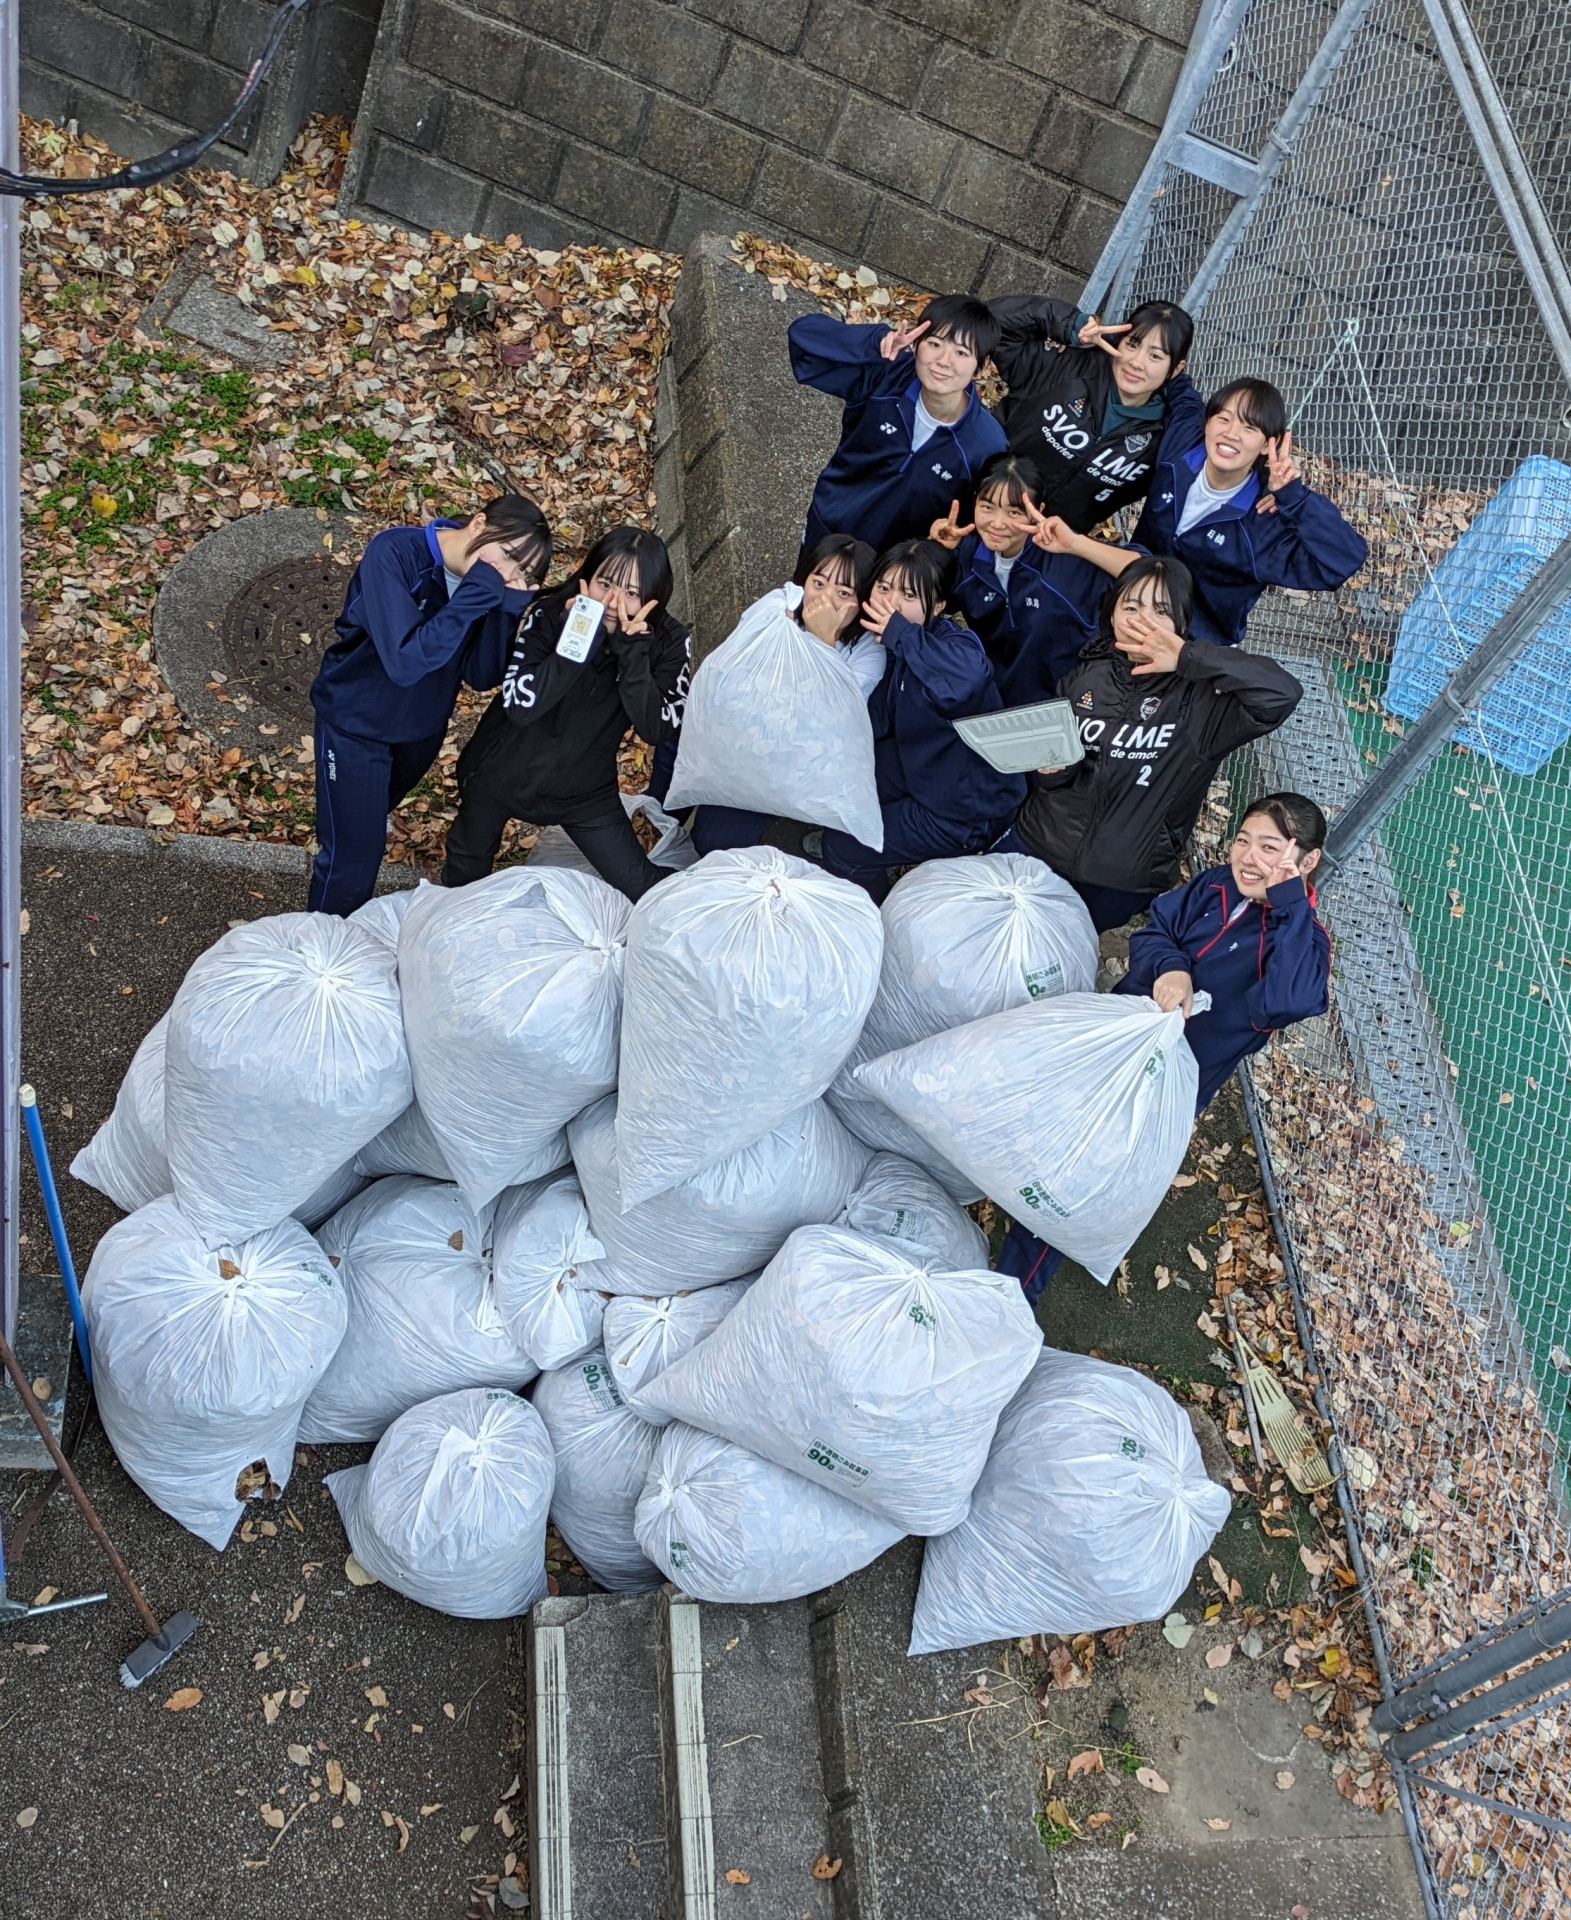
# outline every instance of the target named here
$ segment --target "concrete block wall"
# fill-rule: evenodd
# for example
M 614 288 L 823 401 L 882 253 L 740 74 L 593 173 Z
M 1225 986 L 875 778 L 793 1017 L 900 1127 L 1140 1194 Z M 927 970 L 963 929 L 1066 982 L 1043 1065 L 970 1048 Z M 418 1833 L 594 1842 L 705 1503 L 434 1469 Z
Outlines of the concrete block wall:
M 129 158 L 142 158 L 220 120 L 229 109 L 276 13 L 266 0 L 24 0 L 20 16 L 20 102 L 25 112 L 60 123 L 72 119 Z M 302 74 L 297 108 L 302 111 L 355 115 L 376 32 L 382 0 L 319 0 L 310 21 L 314 42 L 308 71 Z M 227 141 L 213 153 L 217 164 L 244 170 L 260 135 L 266 138 L 268 101 L 266 87 Z M 272 88 L 290 77 L 275 69 Z
M 521 236 L 538 247 L 592 238 L 684 249 L 700 231 L 748 228 L 930 288 L 1077 293 L 1139 173 L 1173 89 L 1197 8 L 1192 0 L 574 0 L 387 0 L 345 182 L 345 204 L 405 224 Z

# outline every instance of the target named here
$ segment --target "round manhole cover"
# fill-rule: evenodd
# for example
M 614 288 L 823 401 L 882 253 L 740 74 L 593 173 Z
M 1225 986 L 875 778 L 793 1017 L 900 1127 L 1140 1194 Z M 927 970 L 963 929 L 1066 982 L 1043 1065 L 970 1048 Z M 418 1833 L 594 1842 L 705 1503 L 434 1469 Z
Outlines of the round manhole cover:
M 332 625 L 342 609 L 351 572 L 326 555 L 315 555 L 274 566 L 251 580 L 231 602 L 223 618 L 221 634 L 232 690 L 243 689 L 256 704 L 295 721 L 309 732 L 314 718 L 308 692 L 326 649 L 336 638 Z

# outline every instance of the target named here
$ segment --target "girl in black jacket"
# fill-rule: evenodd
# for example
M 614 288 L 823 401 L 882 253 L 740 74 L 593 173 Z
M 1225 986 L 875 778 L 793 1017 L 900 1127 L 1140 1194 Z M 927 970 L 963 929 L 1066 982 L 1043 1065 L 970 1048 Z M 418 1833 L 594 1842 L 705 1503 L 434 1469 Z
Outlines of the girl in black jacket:
M 1202 433 L 1202 400 L 1183 370 L 1194 326 L 1185 310 L 1169 302 L 1145 302 L 1118 325 L 1108 326 L 1062 302 L 1043 297 L 1012 296 L 994 301 L 990 309 L 1001 330 L 992 360 L 1010 391 L 997 410 L 1012 451 L 1033 460 L 1043 475 L 1042 510 L 1082 534 L 1148 493 L 1159 458 L 1174 458 L 1198 444 Z
M 1219 765 L 1233 750 L 1282 726 L 1302 696 L 1302 685 L 1273 659 L 1188 636 L 1193 587 L 1187 569 L 1171 557 L 1144 557 L 1122 573 L 1103 603 L 1100 632 L 1056 689 L 1073 707 L 1086 757 L 1070 769 L 1042 769 L 1009 834 L 994 850 L 1026 852 L 1044 861 L 1078 890 L 1100 932 L 1125 923 L 1178 881 L 1180 858 Z
M 646 858 L 620 801 L 617 753 L 629 725 L 652 746 L 679 727 L 689 679 L 689 632 L 665 611 L 674 585 L 664 542 L 651 531 L 626 525 L 608 532 L 587 554 L 577 583 L 566 583 L 536 599 L 519 632 L 500 689 L 458 762 L 460 810 L 448 834 L 443 884 L 459 886 L 490 873 L 509 819 L 561 826 L 603 879 L 635 900 L 666 874 Z M 581 595 L 604 609 L 586 653 L 564 633 L 575 599 Z

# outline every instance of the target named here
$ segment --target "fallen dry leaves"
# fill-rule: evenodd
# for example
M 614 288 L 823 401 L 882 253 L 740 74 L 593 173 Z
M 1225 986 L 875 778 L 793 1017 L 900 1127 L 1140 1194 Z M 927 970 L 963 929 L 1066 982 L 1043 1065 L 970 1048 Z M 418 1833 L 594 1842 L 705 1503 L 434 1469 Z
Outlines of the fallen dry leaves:
M 293 737 L 252 756 L 187 724 L 152 657 L 152 604 L 169 569 L 207 532 L 243 514 L 285 505 L 348 513 L 361 531 L 467 506 L 497 489 L 497 474 L 541 500 L 569 560 L 610 524 L 650 520 L 654 383 L 680 261 L 672 254 L 599 248 L 532 250 L 517 240 L 413 234 L 338 216 L 334 202 L 349 133 L 342 123 L 313 121 L 299 138 L 281 181 L 268 189 L 204 168 L 155 187 L 32 206 L 24 213 L 24 527 L 27 588 L 25 795 L 29 813 L 305 843 L 312 828 L 312 765 Z M 249 307 L 299 356 L 281 370 L 246 371 L 186 341 L 147 342 L 135 319 L 178 263 L 189 260 Z M 435 858 L 451 811 L 453 746 L 399 812 L 390 850 L 396 857 Z M 26 163 L 37 171 L 102 171 L 114 163 L 101 144 L 28 119 L 21 130 Z

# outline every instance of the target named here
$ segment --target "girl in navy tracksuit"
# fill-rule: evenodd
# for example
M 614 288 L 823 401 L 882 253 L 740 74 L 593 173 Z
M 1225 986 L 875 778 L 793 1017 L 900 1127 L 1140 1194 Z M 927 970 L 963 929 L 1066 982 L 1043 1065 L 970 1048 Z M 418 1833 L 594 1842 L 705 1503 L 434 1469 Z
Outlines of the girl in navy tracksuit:
M 973 527 L 959 524 L 957 499 L 946 518 L 934 522 L 929 536 L 956 553 L 957 575 L 951 602 L 987 647 L 1005 708 L 1030 705 L 1054 698 L 1059 680 L 1076 665 L 1082 649 L 1098 633 L 1100 607 L 1107 590 L 1107 574 L 1094 562 L 1047 547 L 1033 536 L 1044 521 L 1040 509 L 1042 480 L 1034 461 L 1006 451 L 991 458 L 978 476 Z
M 1193 321 L 1183 309 L 1169 302 L 1143 302 L 1119 325 L 1106 326 L 1063 301 L 1034 297 L 1007 297 L 991 303 L 1001 333 L 992 360 L 1010 391 L 998 411 L 1012 450 L 1035 461 L 1044 478 L 1043 510 L 1082 533 L 1146 494 L 1159 461 L 1195 446 L 1201 434 L 1202 401 L 1183 369 L 1193 335 Z
M 327 650 L 310 692 L 315 714 L 317 852 L 310 880 L 308 909 L 346 915 L 371 898 L 385 847 L 388 813 L 418 784 L 438 756 L 462 681 L 481 691 L 497 685 L 521 617 L 552 556 L 552 536 L 539 506 L 523 495 L 502 495 L 467 520 L 441 519 L 422 527 L 392 527 L 372 537 L 355 571 L 336 628 L 338 640 Z
M 500 689 L 457 763 L 461 807 L 448 835 L 443 880 L 447 886 L 462 886 L 491 872 L 509 819 L 561 826 L 602 879 L 634 900 L 668 873 L 647 859 L 620 800 L 617 753 L 630 726 L 654 747 L 680 726 L 689 673 L 689 632 L 666 611 L 674 585 L 667 548 L 654 532 L 625 524 L 606 533 L 587 553 L 577 578 L 540 595 L 531 607 L 507 661 Z M 588 652 L 580 659 L 561 647 L 574 598 L 582 594 L 604 609 Z
M 830 532 L 851 534 L 882 551 L 904 539 L 921 537 L 955 497 L 969 504 L 976 474 L 991 455 L 1006 448 L 1005 434 L 975 393 L 974 376 L 991 351 L 998 331 L 986 304 L 961 296 L 946 296 L 929 301 L 916 325 L 898 327 L 847 324 L 820 313 L 799 318 L 789 329 L 790 360 L 796 379 L 844 400 L 840 442 L 815 487 L 807 518 L 804 551 Z
M 1316 802 L 1296 793 L 1277 793 L 1252 803 L 1239 827 L 1225 865 L 1213 867 L 1154 901 L 1148 925 L 1131 936 L 1128 970 L 1113 991 L 1152 997 L 1163 1010 L 1185 1009 L 1185 1036 L 1200 1066 L 1196 1113 L 1202 1113 L 1242 1060 L 1264 1048 L 1274 1031 L 1327 1012 L 1331 941 L 1316 914 L 1310 877 L 1320 861 L 1327 823 Z M 1063 1256 L 1015 1221 L 1006 1237 L 997 1268 L 1020 1278 L 1030 1301 L 1038 1298 Z M 1193 996 L 1202 990 L 1212 996 L 1210 1010 L 1190 1016 Z
M 1203 443 L 1183 453 L 1162 456 L 1131 547 L 1181 558 L 1194 580 L 1193 632 L 1196 638 L 1235 645 L 1244 637 L 1248 616 L 1267 586 L 1327 592 L 1343 586 L 1365 563 L 1368 546 L 1329 500 L 1305 487 L 1293 458 L 1285 406 L 1278 389 L 1263 380 L 1243 379 L 1221 388 L 1206 405 Z M 1136 552 L 1073 534 L 1060 523 L 1049 536 L 1056 549 L 1093 561 L 1115 576 L 1132 563 Z
M 982 850 L 1001 834 L 1025 793 L 1024 777 L 999 773 L 969 748 L 953 726 L 954 719 L 998 710 L 1003 705 L 991 661 L 977 635 L 941 616 L 954 584 L 954 557 L 935 541 L 916 540 L 899 543 L 879 558 L 863 624 L 881 638 L 887 659 L 884 675 L 868 701 L 875 740 L 875 768 L 884 826 L 883 849 L 874 850 L 839 829 L 822 833 L 823 862 L 833 872 L 856 882 L 880 902 L 889 889 L 892 869 Z

